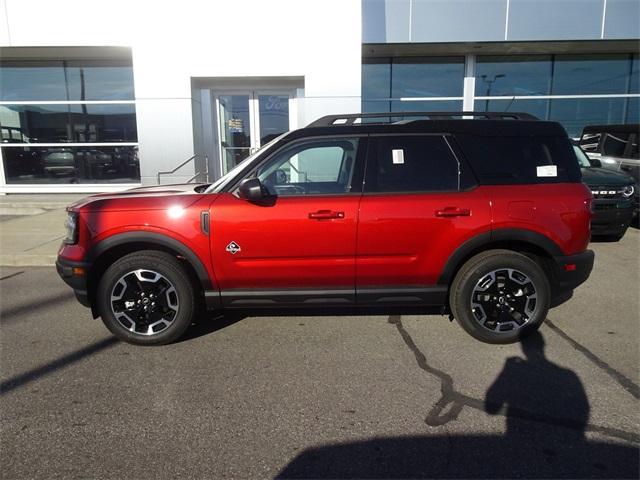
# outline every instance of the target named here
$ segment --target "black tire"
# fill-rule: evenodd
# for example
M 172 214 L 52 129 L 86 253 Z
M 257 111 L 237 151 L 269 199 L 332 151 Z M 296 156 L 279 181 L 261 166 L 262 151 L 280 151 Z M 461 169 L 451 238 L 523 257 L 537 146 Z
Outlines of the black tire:
M 163 345 L 177 340 L 191 324 L 195 310 L 195 298 L 193 285 L 187 273 L 176 258 L 167 253 L 153 250 L 144 250 L 129 254 L 115 261 L 105 272 L 99 282 L 96 294 L 97 308 L 104 323 L 109 330 L 120 339 L 126 342 L 139 345 Z M 124 299 L 141 303 L 134 299 L 145 300 L 140 296 L 147 296 L 147 308 L 153 308 L 152 312 L 141 311 L 142 306 L 133 310 L 124 310 Z M 150 306 L 156 291 L 159 306 Z M 112 309 L 112 297 L 115 292 L 115 299 L 119 294 L 122 299 L 114 300 Z M 149 278 L 141 281 L 138 275 Z M 117 307 L 118 317 L 113 311 Z M 118 289 L 114 290 L 118 283 Z
M 458 272 L 451 286 L 449 299 L 452 312 L 457 321 L 470 335 L 486 343 L 497 344 L 513 343 L 537 330 L 546 318 L 550 305 L 550 290 L 549 281 L 543 269 L 535 261 L 524 255 L 513 251 L 496 249 L 483 252 L 469 259 Z M 497 289 L 501 283 L 497 281 L 498 276 L 506 274 L 523 280 L 522 273 L 531 282 L 523 285 L 516 294 L 506 292 L 497 298 L 489 295 L 489 289 Z M 481 309 L 472 306 L 472 296 L 477 294 L 484 298 L 488 296 L 494 299 L 481 304 Z M 489 284 L 485 292 L 476 290 L 482 287 L 480 280 Z M 516 281 L 510 276 L 506 289 Z M 509 312 L 510 308 L 515 311 L 515 315 L 519 316 L 518 321 Z M 521 309 L 524 304 L 524 316 L 517 309 Z M 511 269 L 517 273 L 509 273 L 507 269 Z M 491 282 L 492 271 L 495 276 Z M 500 331 L 508 326 L 509 330 Z M 523 320 L 523 325 L 517 324 Z

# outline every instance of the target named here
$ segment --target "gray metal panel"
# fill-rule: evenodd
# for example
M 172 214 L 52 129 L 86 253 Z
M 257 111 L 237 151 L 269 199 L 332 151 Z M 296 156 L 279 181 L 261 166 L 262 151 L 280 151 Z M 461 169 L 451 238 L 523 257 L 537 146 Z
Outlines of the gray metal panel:
M 386 29 L 385 0 L 362 0 L 362 43 L 386 43 Z
M 508 40 L 560 40 L 567 39 L 576 40 L 601 38 L 602 18 L 605 0 L 510 0 L 508 31 Z
M 387 43 L 399 43 L 410 42 L 410 0 L 385 0 L 386 10 L 386 27 Z
M 504 40 L 507 0 L 413 0 L 411 26 L 411 42 L 417 42 L 489 41 Z
M 362 33 L 363 43 L 403 43 L 409 41 L 409 24 L 410 0 L 362 0 Z
M 640 0 L 607 0 L 604 30 L 604 39 L 636 39 L 640 38 Z

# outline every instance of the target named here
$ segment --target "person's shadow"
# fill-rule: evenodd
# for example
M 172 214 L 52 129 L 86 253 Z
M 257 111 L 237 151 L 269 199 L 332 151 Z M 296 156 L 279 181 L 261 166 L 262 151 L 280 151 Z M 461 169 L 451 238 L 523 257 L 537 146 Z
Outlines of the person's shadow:
M 507 436 L 527 435 L 551 425 L 567 427 L 567 435 L 572 435 L 572 442 L 582 439 L 589 419 L 590 406 L 582 383 L 574 371 L 559 366 L 548 360 L 545 355 L 545 341 L 540 332 L 536 332 L 521 341 L 521 345 L 525 358 L 513 357 L 507 359 L 502 371 L 487 391 L 485 399 L 485 409 L 488 414 L 506 413 Z

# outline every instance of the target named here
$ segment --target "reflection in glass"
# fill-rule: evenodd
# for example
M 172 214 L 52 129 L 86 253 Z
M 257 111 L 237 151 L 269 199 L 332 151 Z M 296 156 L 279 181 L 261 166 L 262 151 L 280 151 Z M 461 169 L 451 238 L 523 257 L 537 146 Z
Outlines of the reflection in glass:
M 0 61 L 0 101 L 39 101 L 96 100 L 134 100 L 133 71 L 130 62 L 107 60 L 65 61 Z
M 586 99 L 555 99 L 551 100 L 550 109 L 550 120 L 561 122 L 571 137 L 579 137 L 585 125 L 615 124 L 624 122 L 623 114 L 624 110 L 625 99 L 621 98 L 590 98 Z
M 416 58 L 408 57 L 394 59 L 392 67 L 391 82 L 393 98 L 416 97 L 463 96 L 464 65 L 464 57 L 438 57 Z
M 97 147 L 66 147 L 4 146 L 2 150 L 5 175 L 8 184 L 30 184 L 53 183 L 67 184 L 98 183 L 136 183 L 140 181 L 139 163 L 137 147 L 133 146 Z
M 366 61 L 375 63 L 362 63 L 362 98 L 366 99 L 387 98 L 391 98 L 391 65 L 388 59 L 381 60 L 371 59 Z
M 620 94 L 627 93 L 627 84 L 631 67 L 630 63 L 631 59 L 629 54 L 609 55 L 555 55 L 552 90 L 551 94 L 558 95 L 601 94 Z
M 633 123 L 637 124 L 640 123 L 640 98 L 630 98 L 626 99 L 626 116 L 625 123 Z
M 220 141 L 222 149 L 223 163 L 224 174 L 231 169 L 250 154 L 251 140 L 250 132 L 249 95 L 221 95 L 219 98 L 219 103 Z
M 550 55 L 541 55 L 537 56 L 477 56 L 475 91 L 475 96 L 533 95 L 545 95 L 549 93 L 551 81 L 552 64 Z
M 134 100 L 133 68 L 130 64 L 114 61 L 102 60 L 98 61 L 66 62 L 66 75 L 68 84 L 69 100 Z
M 70 108 L 69 124 L 73 142 L 83 143 L 88 142 L 137 142 L 137 135 L 135 109 L 134 104 L 72 104 Z
M 2 132 L 2 143 L 44 143 L 67 142 L 71 141 L 69 130 L 69 105 L 0 105 L 0 125 Z M 15 136 L 18 132 L 20 133 L 19 141 Z
M 0 64 L 0 100 L 5 101 L 30 100 L 62 101 L 67 100 L 67 94 L 65 86 L 65 73 L 62 61 L 24 61 L 16 62 L 3 60 Z
M 632 63 L 631 74 L 629 80 L 629 88 L 628 93 L 636 94 L 640 93 L 640 55 L 637 54 L 632 56 Z
M 393 112 L 458 112 L 462 110 L 462 100 L 448 100 L 426 101 L 398 101 L 391 101 L 391 108 Z
M 78 143 L 127 142 L 133 142 L 137 141 L 135 106 L 131 104 L 75 104 L 63 105 L 57 104 L 35 105 L 0 105 L 0 123 L 3 143 L 45 143 L 74 142 Z
M 516 99 L 514 100 L 476 100 L 474 103 L 474 111 L 481 111 L 504 112 L 517 112 L 528 113 L 542 120 L 547 120 L 549 104 L 549 100 L 541 99 Z
M 289 131 L 289 97 L 285 95 L 259 95 L 258 99 L 259 107 L 260 144 L 263 145 L 285 132 Z

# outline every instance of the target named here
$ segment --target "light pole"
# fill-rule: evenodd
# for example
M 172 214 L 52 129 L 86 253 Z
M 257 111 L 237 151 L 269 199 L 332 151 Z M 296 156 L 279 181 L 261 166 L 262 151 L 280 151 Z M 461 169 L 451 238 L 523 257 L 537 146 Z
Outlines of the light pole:
M 486 97 L 490 96 L 492 86 L 498 78 L 502 78 L 505 77 L 505 74 L 496 74 L 498 75 L 494 75 L 492 80 L 487 80 L 488 76 L 486 75 L 481 75 L 481 78 L 483 82 L 487 83 Z M 489 99 L 486 99 L 485 107 L 485 111 L 489 111 Z

